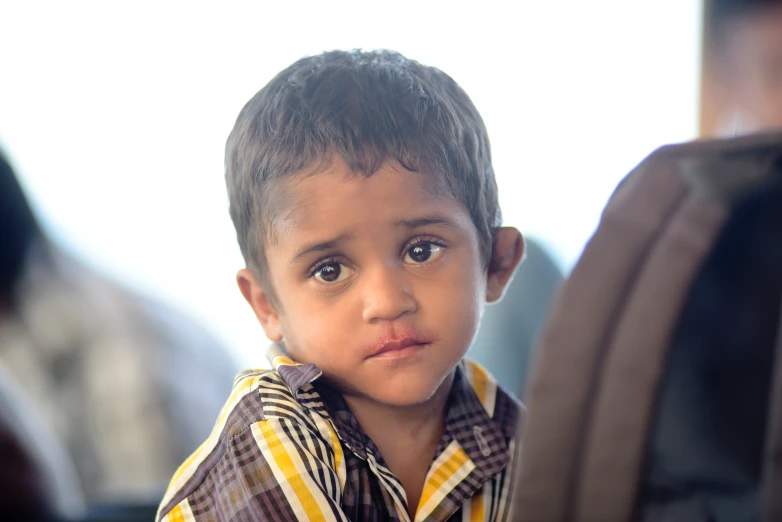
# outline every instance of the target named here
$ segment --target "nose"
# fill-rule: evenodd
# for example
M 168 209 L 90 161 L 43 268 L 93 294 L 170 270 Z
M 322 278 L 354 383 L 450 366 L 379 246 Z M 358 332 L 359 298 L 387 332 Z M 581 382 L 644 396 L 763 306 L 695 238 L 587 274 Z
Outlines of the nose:
M 363 319 L 367 322 L 372 322 L 396 319 L 406 314 L 416 312 L 418 305 L 413 294 L 408 275 L 402 267 L 382 266 L 364 274 L 364 296 Z

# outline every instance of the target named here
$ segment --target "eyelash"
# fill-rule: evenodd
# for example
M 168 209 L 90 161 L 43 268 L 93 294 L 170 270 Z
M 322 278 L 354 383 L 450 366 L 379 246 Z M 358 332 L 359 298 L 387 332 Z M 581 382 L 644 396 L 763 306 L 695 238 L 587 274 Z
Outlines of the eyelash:
M 309 276 L 310 278 L 314 277 L 317 272 L 323 267 L 327 265 L 337 263 L 341 263 L 339 256 L 329 256 L 331 257 L 324 258 L 316 262 L 309 270 Z
M 403 248 L 400 254 L 404 255 L 413 247 L 422 243 L 429 243 L 441 248 L 447 248 L 443 240 L 435 236 L 421 235 L 413 238 L 408 241 Z M 342 263 L 343 259 L 339 256 L 330 256 L 317 261 L 308 271 L 308 277 L 314 278 L 316 273 L 323 267 L 330 264 L 338 263 Z
M 425 243 L 429 243 L 438 247 L 442 248 L 446 248 L 446 246 L 440 238 L 433 236 L 422 235 L 413 238 L 407 242 L 401 253 L 403 255 L 408 251 L 414 246 L 418 244 Z

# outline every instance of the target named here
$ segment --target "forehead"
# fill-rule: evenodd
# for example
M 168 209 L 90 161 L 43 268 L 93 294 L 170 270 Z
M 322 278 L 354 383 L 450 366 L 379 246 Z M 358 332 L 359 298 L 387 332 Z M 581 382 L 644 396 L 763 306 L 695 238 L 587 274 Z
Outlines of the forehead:
M 454 197 L 439 177 L 425 172 L 411 172 L 398 164 L 390 162 L 385 164 L 376 172 L 368 176 L 351 171 L 338 157 L 324 167 L 313 166 L 275 181 L 270 189 L 267 205 L 269 212 L 269 242 L 276 243 L 287 234 L 302 229 L 327 231 L 353 224 L 368 223 L 380 224 L 385 220 L 404 217 L 413 212 L 423 213 L 436 207 L 441 211 L 467 215 L 466 210 Z

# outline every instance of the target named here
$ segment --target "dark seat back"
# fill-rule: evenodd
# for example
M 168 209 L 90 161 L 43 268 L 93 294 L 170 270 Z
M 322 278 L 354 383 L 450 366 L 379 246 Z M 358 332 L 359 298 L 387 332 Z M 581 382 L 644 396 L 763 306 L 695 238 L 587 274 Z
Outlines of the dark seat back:
M 782 520 L 782 490 L 780 486 L 782 395 L 779 330 L 782 295 L 782 133 L 666 147 L 651 155 L 623 181 L 606 207 L 600 225 L 556 300 L 543 334 L 526 399 L 529 410 L 524 423 L 514 520 L 535 522 L 704 520 L 725 521 Z

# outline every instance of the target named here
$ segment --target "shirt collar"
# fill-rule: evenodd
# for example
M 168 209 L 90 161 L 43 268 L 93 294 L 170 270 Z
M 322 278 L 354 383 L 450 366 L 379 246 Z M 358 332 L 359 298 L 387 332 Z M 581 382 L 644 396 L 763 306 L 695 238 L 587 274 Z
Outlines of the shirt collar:
M 515 434 L 515 426 L 516 416 L 498 421 L 491 417 L 479 399 L 463 366 L 474 363 L 463 362 L 456 367 L 454 379 L 447 403 L 446 428 L 437 451 L 438 454 L 455 440 L 475 465 L 479 474 L 478 481 L 485 481 L 499 472 L 509 463 L 509 452 L 506 440 L 510 440 Z M 369 451 L 376 456 L 380 453 L 374 444 L 364 432 L 342 396 L 330 386 L 316 383 L 315 387 L 324 407 L 340 438 L 350 450 L 362 459 L 366 459 Z M 497 393 L 501 393 L 498 386 Z
M 322 375 L 321 370 L 313 363 L 305 364 L 301 364 L 294 361 L 289 357 L 282 343 L 274 343 L 267 349 L 267 358 L 272 368 L 278 372 L 287 386 L 289 387 L 294 397 L 298 401 L 300 397 L 299 393 L 305 385 L 310 384 Z
M 501 418 L 502 423 L 497 422 L 489 413 L 479 399 L 464 367 L 467 361 L 458 365 L 449 397 L 445 422 L 445 432 L 441 446 L 456 440 L 484 478 L 488 479 L 498 473 L 507 465 L 509 458 L 507 439 L 512 438 L 515 427 Z M 318 392 L 340 437 L 352 451 L 362 458 L 366 458 L 367 448 L 377 450 L 361 429 L 356 418 L 338 393 L 330 393 L 330 388 L 318 386 Z M 309 395 L 312 391 L 312 383 L 324 374 L 315 364 L 300 364 L 291 359 L 282 344 L 274 343 L 268 348 L 267 357 L 271 365 L 280 375 L 297 400 L 301 400 L 301 392 Z M 497 386 L 497 393 L 501 393 Z
M 485 481 L 499 472 L 509 463 L 509 451 L 506 441 L 513 437 L 515 426 L 507 426 L 508 422 L 499 423 L 488 412 L 477 396 L 465 370 L 465 364 L 474 364 L 464 360 L 457 368 L 452 388 L 449 396 L 446 417 L 446 436 L 443 441 L 449 439 L 456 440 L 475 465 Z M 502 393 L 497 386 L 497 394 Z

